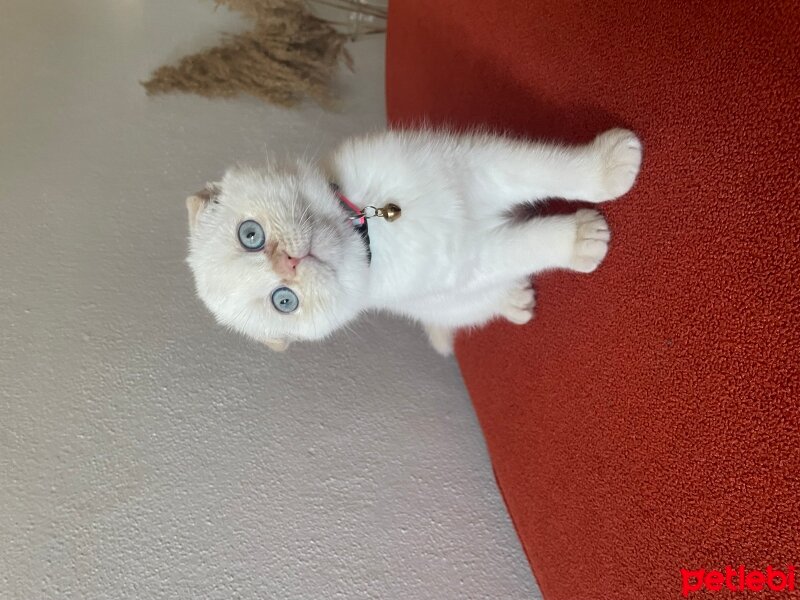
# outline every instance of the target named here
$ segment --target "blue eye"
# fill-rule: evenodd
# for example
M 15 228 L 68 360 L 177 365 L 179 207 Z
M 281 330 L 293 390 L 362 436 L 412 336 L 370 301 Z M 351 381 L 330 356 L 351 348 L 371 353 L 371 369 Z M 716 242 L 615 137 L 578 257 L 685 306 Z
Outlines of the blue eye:
M 286 287 L 281 287 L 273 291 L 271 298 L 273 306 L 280 312 L 289 314 L 293 312 L 299 307 L 299 300 L 296 294 L 290 289 Z
M 264 246 L 265 242 L 265 234 L 262 227 L 255 221 L 251 220 L 247 220 L 240 224 L 238 230 L 238 238 L 242 246 L 249 251 L 261 250 Z

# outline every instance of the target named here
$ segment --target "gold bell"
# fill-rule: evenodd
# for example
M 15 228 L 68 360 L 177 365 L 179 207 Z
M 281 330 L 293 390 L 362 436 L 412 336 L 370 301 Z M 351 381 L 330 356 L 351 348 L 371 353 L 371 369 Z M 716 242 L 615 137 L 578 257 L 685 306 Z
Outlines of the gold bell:
M 389 222 L 392 222 L 401 217 L 401 208 L 397 205 L 392 203 L 388 203 L 378 211 L 378 215 L 384 218 Z

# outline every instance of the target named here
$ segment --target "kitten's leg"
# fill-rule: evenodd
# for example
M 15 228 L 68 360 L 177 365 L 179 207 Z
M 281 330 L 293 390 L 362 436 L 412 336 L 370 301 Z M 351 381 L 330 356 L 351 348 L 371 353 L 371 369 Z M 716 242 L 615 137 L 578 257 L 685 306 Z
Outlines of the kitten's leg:
M 507 292 L 502 302 L 497 302 L 492 298 L 494 289 L 490 289 L 485 296 L 486 301 L 482 308 L 484 315 L 475 315 L 476 321 L 464 324 L 468 326 L 481 324 L 496 316 L 500 316 L 517 325 L 522 325 L 530 321 L 533 317 L 533 311 L 535 304 L 535 294 L 529 279 L 525 278 Z M 448 356 L 453 353 L 454 340 L 457 328 L 438 325 L 422 324 L 432 347 L 441 355 Z
M 635 133 L 622 129 L 612 129 L 597 136 L 591 143 L 581 146 L 569 146 L 541 143 L 533 143 L 497 137 L 474 138 L 468 153 L 468 171 L 465 175 L 473 185 L 467 188 L 474 196 L 474 205 L 479 207 L 486 204 L 504 210 L 515 204 L 526 201 L 554 197 L 580 201 L 599 202 L 615 199 L 630 190 L 639 171 L 642 155 L 642 146 Z
M 522 223 L 513 223 L 494 229 L 487 237 L 479 261 L 479 267 L 487 277 L 493 275 L 523 277 L 546 269 L 563 268 L 581 272 L 590 272 L 596 269 L 605 257 L 610 239 L 610 232 L 605 220 L 599 212 L 589 209 L 584 209 L 570 215 L 559 215 L 535 218 Z
M 429 325 L 423 325 L 432 347 L 442 356 L 448 356 L 452 354 L 455 335 L 456 330 L 453 328 Z
M 529 279 L 525 278 L 516 286 L 509 291 L 505 302 L 501 309 L 500 315 L 512 323 L 519 325 L 525 324 L 532 319 L 535 305 L 535 292 Z

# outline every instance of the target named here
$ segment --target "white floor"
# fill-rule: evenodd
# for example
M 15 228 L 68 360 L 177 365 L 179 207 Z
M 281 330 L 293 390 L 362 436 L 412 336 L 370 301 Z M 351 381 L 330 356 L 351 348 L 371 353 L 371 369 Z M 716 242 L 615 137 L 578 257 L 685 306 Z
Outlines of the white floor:
M 283 112 L 252 99 L 211 101 L 191 96 L 147 98 L 138 84 L 156 66 L 213 41 L 219 28 L 242 25 L 223 10 L 212 12 L 210 0 L 5 0 L 0 11 L 0 498 L 0 599 L 187 599 L 529 599 L 539 595 L 494 483 L 484 445 L 455 363 L 437 358 L 414 326 L 375 317 L 325 344 L 298 346 L 279 356 L 219 329 L 195 298 L 184 259 L 186 229 L 183 198 L 234 161 L 258 161 L 266 151 L 314 153 L 347 133 L 383 125 L 382 40 L 356 48 L 358 75 L 343 80 L 344 112 L 332 116 L 313 108 Z

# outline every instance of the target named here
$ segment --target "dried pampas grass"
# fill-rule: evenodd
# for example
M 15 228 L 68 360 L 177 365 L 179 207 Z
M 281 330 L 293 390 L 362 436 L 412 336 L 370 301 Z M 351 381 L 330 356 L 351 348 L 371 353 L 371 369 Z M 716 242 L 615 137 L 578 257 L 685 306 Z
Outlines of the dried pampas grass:
M 331 107 L 334 99 L 332 80 L 340 62 L 352 69 L 352 60 L 344 45 L 353 36 L 340 30 L 344 23 L 318 17 L 309 10 L 308 2 L 374 19 L 386 19 L 386 9 L 352 0 L 219 0 L 214 0 L 216 5 L 225 5 L 242 13 L 254 21 L 254 28 L 246 33 L 226 36 L 220 45 L 186 57 L 174 66 L 162 66 L 143 84 L 149 95 L 178 91 L 194 93 L 208 97 L 229 97 L 244 93 L 252 95 L 277 105 L 292 107 L 308 96 L 324 107 Z M 383 27 L 371 27 L 359 33 L 371 34 L 384 31 Z

